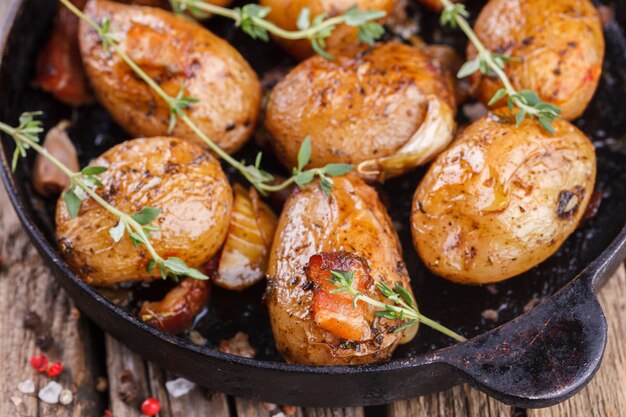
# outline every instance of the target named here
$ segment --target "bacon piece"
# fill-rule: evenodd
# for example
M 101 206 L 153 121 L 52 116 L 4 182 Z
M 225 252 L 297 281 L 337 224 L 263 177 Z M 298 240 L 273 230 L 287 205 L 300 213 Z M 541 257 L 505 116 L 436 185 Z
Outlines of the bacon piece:
M 352 341 L 363 341 L 371 339 L 371 321 L 374 316 L 370 306 L 360 301 L 355 308 L 353 298 L 348 292 L 339 293 L 332 293 L 338 287 L 330 282 L 331 276 L 331 270 L 340 271 L 354 271 L 354 288 L 361 293 L 367 294 L 372 282 L 366 261 L 356 255 L 345 252 L 324 252 L 312 256 L 306 268 L 306 275 L 309 282 L 313 283 L 314 296 L 311 311 L 314 323 L 321 328 L 341 338 Z

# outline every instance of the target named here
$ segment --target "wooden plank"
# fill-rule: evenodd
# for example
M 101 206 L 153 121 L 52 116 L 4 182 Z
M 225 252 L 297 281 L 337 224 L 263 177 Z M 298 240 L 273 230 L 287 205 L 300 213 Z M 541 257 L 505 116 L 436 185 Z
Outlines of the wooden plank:
M 364 417 L 364 409 L 361 407 L 354 407 L 352 408 L 307 408 L 303 410 L 304 416 L 309 417 Z
M 606 352 L 600 369 L 590 384 L 578 394 L 566 402 L 548 409 L 528 411 L 528 417 L 626 417 L 626 349 L 623 344 L 626 338 L 626 286 L 626 271 L 622 265 L 617 274 L 600 290 L 599 299 L 605 313 L 609 327 L 609 334 Z
M 0 272 L 0 334 L 0 357 L 2 361 L 2 370 L 0 380 L 0 416 L 101 416 L 104 406 L 103 398 L 95 390 L 94 382 L 99 373 L 96 355 L 97 350 L 90 333 L 89 325 L 76 309 L 44 265 L 22 228 L 9 202 L 4 188 L 0 185 L 0 254 L 3 258 L 3 266 Z M 19 392 L 16 387 L 21 381 L 32 379 L 39 390 L 53 379 L 45 375 L 36 373 L 28 363 L 29 357 L 42 352 L 35 344 L 36 332 L 24 328 L 22 324 L 24 315 L 31 309 L 42 317 L 43 328 L 50 331 L 56 342 L 46 354 L 53 360 L 62 362 L 66 368 L 56 381 L 73 392 L 75 400 L 68 406 L 46 404 L 38 400 L 35 395 L 26 395 Z
M 227 397 L 222 394 L 207 394 L 205 390 L 197 387 L 187 394 L 176 399 L 170 396 L 165 386 L 166 382 L 177 378 L 176 377 L 143 360 L 140 356 L 134 353 L 112 337 L 107 335 L 106 339 L 107 355 L 107 366 L 109 377 L 111 411 L 114 417 L 137 417 L 140 413 L 140 405 L 144 399 L 152 396 L 160 400 L 162 407 L 160 417 L 191 417 L 196 416 L 229 417 L 229 411 Z M 120 391 L 122 382 L 120 376 L 128 375 L 128 370 L 132 374 L 137 391 L 137 396 L 135 400 L 129 403 L 123 401 Z
M 388 406 L 388 413 L 390 417 L 445 417 L 449 416 L 464 417 L 511 417 L 513 412 L 512 408 L 499 402 L 476 390 L 475 390 L 466 385 L 456 387 L 440 393 L 405 401 L 400 401 Z

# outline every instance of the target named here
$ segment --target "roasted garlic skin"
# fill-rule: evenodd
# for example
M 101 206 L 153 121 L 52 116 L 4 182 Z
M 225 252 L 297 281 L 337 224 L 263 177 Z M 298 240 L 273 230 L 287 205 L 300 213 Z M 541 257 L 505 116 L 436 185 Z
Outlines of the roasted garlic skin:
M 373 311 L 360 303 L 355 316 L 351 306 L 352 301 L 347 294 L 331 294 L 325 287 L 329 269 L 355 271 L 357 288 L 364 293 L 381 301 L 382 296 L 376 291 L 376 284 L 382 280 L 392 286 L 397 282 L 410 289 L 409 278 L 402 258 L 400 244 L 389 217 L 374 190 L 354 175 L 334 177 L 334 186 L 328 198 L 315 182 L 303 190 L 296 190 L 287 201 L 280 218 L 271 253 L 267 275 L 268 279 L 267 302 L 273 331 L 278 349 L 288 362 L 321 365 L 342 365 L 378 362 L 388 358 L 402 338 L 403 332 L 394 333 L 391 329 L 399 323 L 373 319 Z M 330 310 L 335 311 L 337 320 L 334 324 L 328 319 Z M 351 307 L 349 315 L 342 315 L 340 311 L 347 305 Z M 346 342 L 345 336 L 354 339 Z
M 310 58 L 297 66 L 272 90 L 267 107 L 265 125 L 272 138 L 271 143 L 277 157 L 288 168 L 296 166 L 298 152 L 305 137 L 311 137 L 312 152 L 310 167 L 320 167 L 330 163 L 347 163 L 355 165 L 364 178 L 376 180 L 400 174 L 430 160 L 449 143 L 453 136 L 455 105 L 454 90 L 449 75 L 416 48 L 391 41 L 371 48 L 355 48 L 331 61 L 319 56 Z M 423 134 L 433 127 L 442 128 L 434 132 Z M 388 162 L 386 158 L 396 157 L 400 160 Z M 428 144 L 424 149 L 411 149 L 414 145 L 418 148 Z
M 552 122 L 556 133 L 551 135 L 534 119 L 528 118 L 518 127 L 494 114 L 490 114 L 470 125 L 432 165 L 420 184 L 414 196 L 411 222 L 414 244 L 425 265 L 434 273 L 455 282 L 466 284 L 483 284 L 501 281 L 525 272 L 551 256 L 577 227 L 593 192 L 596 173 L 596 161 L 594 147 L 587 137 L 569 122 L 559 119 Z
M 164 137 L 136 139 L 115 146 L 92 162 L 92 166 L 103 166 L 109 169 L 98 177 L 104 185 L 96 191 L 113 206 L 129 215 L 145 207 L 153 207 L 162 211 L 152 224 L 160 228 L 160 232 L 152 232 L 151 244 L 163 258 L 180 257 L 189 267 L 196 268 L 204 264 L 214 256 L 222 246 L 227 234 L 233 200 L 231 187 L 218 162 L 209 152 L 197 145 L 181 139 Z M 56 222 L 56 235 L 61 252 L 68 263 L 77 274 L 89 284 L 101 286 L 115 284 L 120 282 L 148 280 L 159 276 L 159 272 L 148 273 L 146 268 L 151 257 L 145 249 L 135 247 L 127 235 L 116 244 L 108 232 L 119 220 L 90 198 L 84 201 L 76 218 L 71 219 L 62 198 L 57 203 Z
M 567 120 L 575 119 L 583 113 L 596 90 L 602 71 L 605 47 L 601 21 L 597 10 L 589 0 L 555 0 L 551 1 L 535 0 L 491 0 L 483 9 L 476 22 L 474 30 L 487 49 L 497 53 L 519 58 L 519 62 L 506 62 L 505 71 L 516 90 L 528 89 L 536 92 L 543 100 L 562 108 L 561 116 Z M 473 79 L 476 94 L 483 103 L 487 104 L 502 85 L 499 79 L 476 73 Z M 477 56 L 475 46 L 468 44 L 468 60 Z M 504 105 L 502 101 L 495 106 Z
M 254 130 L 260 109 L 261 92 L 258 78 L 249 65 L 233 47 L 190 19 L 156 8 L 123 5 L 104 0 L 91 0 L 84 10 L 89 17 L 99 22 L 106 18 L 110 19 L 111 34 L 119 41 L 120 47 L 172 97 L 176 97 L 184 83 L 185 96 L 200 99 L 185 111 L 199 128 L 224 150 L 232 154 L 242 147 Z M 81 51 L 86 71 L 100 102 L 123 128 L 136 137 L 167 135 L 170 122 L 169 106 L 115 53 L 109 54 L 103 49 L 98 34 L 83 22 L 79 34 Z M 180 120 L 171 134 L 177 137 L 203 142 Z
M 234 201 L 228 234 L 220 255 L 217 270 L 213 277 L 213 282 L 220 287 L 232 290 L 242 290 L 251 286 L 264 278 L 268 262 L 269 255 L 278 220 L 272 209 L 262 201 L 256 190 L 252 187 L 248 190 L 236 183 L 234 189 Z
M 370 10 L 380 10 L 388 14 L 392 11 L 394 0 L 292 0 L 288 1 L 282 0 L 260 0 L 259 5 L 271 8 L 271 12 L 266 18 L 284 30 L 297 31 L 297 21 L 303 8 L 309 8 L 311 19 L 325 13 L 327 17 L 333 17 L 341 14 L 354 6 L 363 11 Z M 358 28 L 345 25 L 338 25 L 326 41 L 326 48 L 335 50 L 359 44 Z M 274 37 L 275 41 L 288 53 L 297 59 L 302 60 L 314 55 L 315 53 L 308 39 L 298 40 L 290 40 Z

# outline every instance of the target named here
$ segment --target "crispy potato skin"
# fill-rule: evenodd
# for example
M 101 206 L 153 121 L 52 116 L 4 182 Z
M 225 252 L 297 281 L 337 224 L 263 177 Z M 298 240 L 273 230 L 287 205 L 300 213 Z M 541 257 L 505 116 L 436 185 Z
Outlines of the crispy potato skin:
M 107 171 L 98 177 L 104 185 L 96 191 L 112 205 L 129 215 L 145 207 L 154 207 L 163 211 L 153 223 L 160 228 L 161 232 L 153 232 L 151 241 L 156 251 L 164 258 L 179 257 L 191 267 L 197 267 L 205 263 L 216 254 L 224 241 L 228 228 L 233 199 L 231 187 L 218 162 L 210 153 L 199 146 L 184 140 L 173 138 L 158 137 L 147 139 L 136 139 L 117 145 L 93 161 L 92 165 L 109 167 Z M 116 244 L 109 234 L 109 229 L 117 224 L 117 219 L 91 199 L 85 200 L 77 217 L 71 220 L 61 197 L 57 203 L 56 222 L 56 234 L 62 254 L 71 267 L 88 283 L 101 286 L 127 281 L 147 280 L 158 276 L 158 270 L 151 275 L 145 270 L 150 256 L 145 250 L 135 248 L 127 235 Z
M 596 173 L 596 163 L 594 147 L 585 135 L 568 122 L 560 119 L 552 123 L 557 132 L 554 136 L 545 131 L 536 120 L 527 118 L 518 129 L 512 124 L 499 122 L 490 114 L 470 125 L 455 141 L 451 147 L 437 158 L 420 184 L 414 197 L 411 223 L 415 247 L 427 267 L 436 274 L 453 281 L 466 284 L 483 284 L 501 281 L 522 273 L 550 257 L 577 227 L 593 192 Z
M 272 11 L 267 18 L 282 29 L 293 31 L 298 30 L 296 23 L 302 9 L 307 7 L 311 12 L 311 18 L 325 13 L 329 18 L 341 14 L 355 5 L 361 10 L 382 10 L 389 14 L 393 8 L 394 0 L 260 0 L 259 4 L 266 7 L 270 7 Z M 341 49 L 359 43 L 358 28 L 340 24 L 326 41 L 326 49 Z M 309 40 L 290 40 L 274 37 L 275 41 L 288 53 L 297 59 L 302 60 L 315 55 Z
M 358 48 L 331 61 L 319 56 L 310 58 L 296 67 L 272 91 L 267 108 L 265 124 L 273 139 L 272 145 L 279 160 L 288 168 L 296 166 L 298 151 L 305 137 L 310 135 L 312 146 L 311 166 L 320 167 L 330 163 L 350 163 L 356 165 L 366 160 L 392 155 L 408 141 L 421 125 L 425 117 L 427 105 L 426 96 L 431 94 L 441 97 L 450 108 L 455 109 L 454 91 L 450 77 L 425 55 L 414 47 L 393 42 L 370 48 Z
M 176 97 L 184 81 L 186 96 L 197 98 L 201 101 L 193 105 L 187 114 L 215 143 L 230 154 L 241 148 L 254 130 L 260 108 L 261 92 L 258 77 L 239 53 L 225 41 L 190 20 L 156 8 L 123 5 L 103 0 L 90 0 L 85 10 L 88 16 L 97 21 L 110 18 L 113 34 L 119 39 L 121 46 L 137 64 L 141 66 L 169 95 Z M 136 77 L 132 69 L 115 54 L 107 56 L 96 33 L 85 24 L 81 23 L 79 35 L 81 52 L 87 73 L 99 100 L 119 124 L 134 136 L 143 137 L 167 135 L 170 112 L 165 102 L 157 96 L 145 82 Z M 173 132 L 173 136 L 194 140 L 204 144 L 183 122 L 179 122 Z
M 484 8 L 479 16 L 474 29 L 478 36 L 488 49 L 507 55 L 520 58 L 522 62 L 510 62 L 506 64 L 506 72 L 516 90 L 527 89 L 537 92 L 543 100 L 559 106 L 562 110 L 562 117 L 571 120 L 581 115 L 594 94 L 601 76 L 605 47 L 601 21 L 598 12 L 589 0 L 491 0 Z M 473 79 L 477 95 L 483 103 L 488 103 L 501 86 L 500 80 L 476 74 Z M 468 58 L 472 59 L 478 54 L 471 43 L 468 47 Z M 498 103 L 496 107 L 504 104 Z
M 307 189 L 295 191 L 288 200 L 280 218 L 269 262 L 267 300 L 273 332 L 279 350 L 288 362 L 321 365 L 342 365 L 377 362 L 389 358 L 402 336 L 402 332 L 392 333 L 389 326 L 398 324 L 381 320 L 373 323 L 372 338 L 358 343 L 348 343 L 316 325 L 313 320 L 312 309 L 314 294 L 314 286 L 306 277 L 305 270 L 312 256 L 324 252 L 347 252 L 367 261 L 372 278 L 366 293 L 374 298 L 381 299 L 374 286 L 384 278 L 391 286 L 399 282 L 406 288 L 410 288 L 408 275 L 401 255 L 400 243 L 389 218 L 374 189 L 355 176 L 336 177 L 330 199 L 316 184 L 311 184 Z

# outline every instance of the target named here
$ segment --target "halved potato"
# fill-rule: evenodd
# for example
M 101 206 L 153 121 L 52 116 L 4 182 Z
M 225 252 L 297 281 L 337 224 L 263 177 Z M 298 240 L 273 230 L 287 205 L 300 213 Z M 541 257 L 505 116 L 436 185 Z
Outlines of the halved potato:
M 254 284 L 264 278 L 268 262 L 269 252 L 273 240 L 278 219 L 270 207 L 263 202 L 254 188 L 246 190 L 239 184 L 234 185 L 234 203 L 228 235 L 221 254 L 217 271 L 214 278 L 215 284 L 221 287 L 234 290 L 242 290 Z

